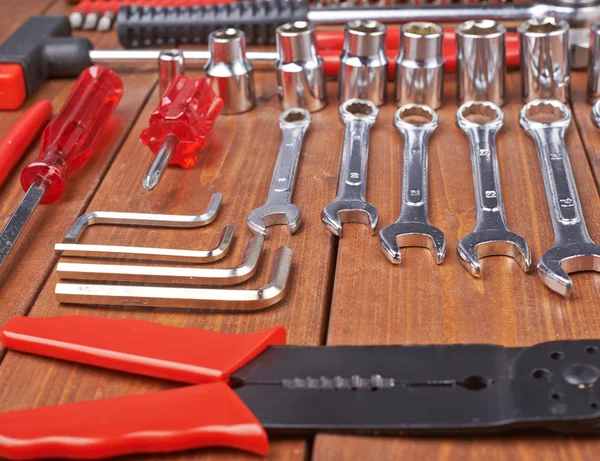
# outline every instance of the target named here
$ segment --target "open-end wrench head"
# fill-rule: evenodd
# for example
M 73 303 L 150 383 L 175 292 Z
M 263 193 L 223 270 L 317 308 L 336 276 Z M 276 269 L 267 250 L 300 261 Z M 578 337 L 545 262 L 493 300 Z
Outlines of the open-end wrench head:
M 516 260 L 525 272 L 529 271 L 531 266 L 531 253 L 525 239 L 514 233 L 506 230 L 480 230 L 470 233 L 460 240 L 458 247 L 458 253 L 461 259 L 461 263 L 474 277 L 481 277 L 481 267 L 480 258 L 491 256 L 509 256 Z
M 422 104 L 406 104 L 398 109 L 395 113 L 394 118 L 394 126 L 404 135 L 407 130 L 426 130 L 433 131 L 437 128 L 439 119 L 435 110 L 429 106 Z M 412 123 L 410 120 L 411 117 L 415 117 L 419 119 L 418 123 Z
M 457 111 L 456 116 L 457 125 L 465 132 L 469 129 L 475 128 L 481 125 L 485 124 L 488 129 L 493 130 L 498 130 L 502 127 L 504 119 L 503 111 L 494 103 L 487 101 L 469 101 L 461 106 Z
M 369 203 L 357 200 L 350 201 L 335 201 L 325 206 L 322 212 L 322 220 L 333 234 L 342 238 L 342 223 L 361 223 L 366 225 L 370 228 L 371 234 L 375 233 L 378 221 L 378 213 L 375 207 Z
M 299 207 L 293 204 L 278 204 L 268 205 L 268 204 L 253 210 L 247 217 L 247 224 L 253 233 L 267 237 L 267 228 L 276 225 L 285 225 L 288 227 L 290 234 L 294 234 L 301 226 L 301 213 Z
M 360 120 L 372 124 L 374 124 L 378 116 L 379 111 L 376 105 L 369 100 L 357 99 L 350 99 L 341 104 L 339 110 L 342 121 L 346 123 L 352 120 Z
M 443 232 L 430 224 L 409 222 L 397 222 L 384 227 L 380 230 L 379 236 L 383 253 L 389 261 L 395 264 L 400 264 L 401 260 L 400 248 L 409 247 L 422 247 L 430 249 L 437 264 L 441 264 L 445 256 L 446 248 L 446 241 Z
M 571 296 L 573 289 L 573 284 L 571 279 L 568 274 L 583 271 L 593 271 L 600 272 L 600 245 L 593 243 L 576 243 L 556 246 L 545 252 L 541 257 L 537 265 L 538 272 L 544 284 L 554 291 L 564 296 Z
M 532 136 L 534 135 L 534 130 L 552 127 L 560 127 L 565 129 L 569 126 L 571 119 L 571 113 L 566 105 L 557 100 L 545 99 L 540 99 L 529 102 L 521 109 L 519 121 L 521 126 Z

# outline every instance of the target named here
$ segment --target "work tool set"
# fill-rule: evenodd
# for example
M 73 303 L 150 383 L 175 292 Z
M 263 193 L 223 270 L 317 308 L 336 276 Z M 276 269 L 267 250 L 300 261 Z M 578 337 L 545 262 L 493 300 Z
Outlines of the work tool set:
M 282 114 L 266 122 L 280 138 L 279 154 L 263 148 L 251 153 L 274 165 L 269 189 L 265 184 L 263 205 L 251 210 L 237 209 L 251 231 L 234 233 L 234 225 L 212 229 L 224 198 L 216 192 L 200 215 L 90 211 L 76 218 L 55 251 L 57 257 L 55 297 L 59 303 L 120 309 L 122 316 L 156 307 L 199 316 L 211 311 L 250 312 L 276 305 L 290 290 L 293 278 L 292 249 L 282 245 L 268 258 L 263 255 L 271 226 L 286 225 L 292 240 L 303 224 L 300 207 L 293 203 L 296 178 L 302 165 L 304 136 L 329 130 L 343 132 L 337 194 L 321 211 L 322 226 L 341 239 L 344 225 L 361 222 L 375 235 L 380 215 L 367 198 L 370 133 L 376 124 L 392 124 L 403 142 L 390 166 L 402 176 L 400 217 L 379 229 L 379 247 L 387 261 L 401 266 L 402 247 L 428 247 L 442 272 L 447 254 L 446 234 L 428 219 L 430 171 L 428 145 L 440 123 L 455 123 L 455 135 L 469 140 L 477 224 L 471 233 L 462 232 L 457 246 L 458 259 L 471 276 L 482 277 L 481 257 L 511 256 L 526 273 L 535 261 L 526 239 L 509 229 L 500 179 L 500 165 L 496 137 L 505 122 L 506 68 L 520 68 L 522 107 L 518 121 L 536 145 L 556 243 L 539 257 L 535 271 L 550 290 L 566 298 L 574 292 L 569 272 L 600 271 L 600 249 L 587 230 L 565 142 L 570 120 L 571 69 L 588 66 L 587 95 L 592 120 L 600 129 L 600 21 L 600 6 L 567 3 L 512 3 L 482 7 L 464 4 L 420 5 L 354 1 L 350 7 L 331 2 L 282 1 L 81 0 L 71 16 L 32 16 L 0 46 L 0 109 L 17 109 L 51 77 L 78 77 L 64 105 L 53 119 L 49 100 L 32 105 L 0 143 L 0 187 L 42 129 L 40 156 L 20 172 L 24 196 L 0 235 L 0 266 L 4 263 L 38 203 L 54 203 L 61 198 L 72 175 L 90 159 L 124 91 L 116 72 L 122 64 L 157 62 L 160 97 L 139 139 L 145 146 L 146 175 L 133 178 L 149 199 L 160 193 L 167 166 L 182 167 L 192 176 L 211 132 L 220 131 L 219 118 L 236 116 L 262 105 L 255 89 L 256 72 L 271 70 Z M 221 446 L 267 455 L 269 436 L 329 432 L 357 434 L 475 434 L 525 429 L 543 429 L 574 434 L 598 433 L 600 398 L 594 388 L 600 377 L 600 340 L 554 341 L 520 348 L 484 345 L 288 347 L 283 327 L 240 335 L 166 326 L 141 320 L 69 316 L 46 318 L 15 317 L 0 329 L 0 342 L 7 349 L 183 383 L 186 387 L 147 394 L 0 413 L 0 456 L 8 459 L 93 458 Z M 171 229 L 176 233 L 186 229 L 212 236 L 213 246 L 188 248 L 137 246 L 94 241 L 96 225 Z M 123 50 L 94 50 L 89 39 L 71 36 L 71 28 L 109 31 L 115 24 Z M 455 71 L 457 108 L 454 120 L 442 120 L 436 111 L 444 104 L 444 76 Z M 327 125 L 316 113 L 330 104 L 339 107 L 340 123 Z M 337 79 L 337 101 L 328 100 L 326 79 Z M 202 61 L 204 76 L 192 79 L 185 71 Z M 383 105 L 397 105 L 393 120 L 383 120 Z M 234 245 L 245 249 L 236 260 L 226 259 Z M 496 20 L 518 20 L 516 33 Z M 321 24 L 345 24 L 344 29 L 314 29 Z M 438 23 L 464 21 L 451 31 Z M 91 243 L 78 243 L 85 230 Z M 256 276 L 264 264 L 267 276 Z M 226 261 L 221 268 L 207 264 Z

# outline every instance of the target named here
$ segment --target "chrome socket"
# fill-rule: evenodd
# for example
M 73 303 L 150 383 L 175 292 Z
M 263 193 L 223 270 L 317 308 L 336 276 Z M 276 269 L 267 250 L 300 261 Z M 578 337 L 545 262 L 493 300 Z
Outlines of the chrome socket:
M 345 28 L 344 47 L 340 59 L 340 68 L 338 78 L 338 96 L 341 103 L 351 99 L 359 99 L 368 100 L 379 106 L 385 103 L 386 99 L 387 76 L 388 72 L 388 61 L 385 52 L 385 46 L 386 26 L 378 22 L 370 20 L 355 20 L 348 23 Z
M 221 114 L 237 114 L 251 110 L 255 105 L 255 97 L 253 73 L 252 65 L 246 57 L 246 41 L 244 33 L 240 30 L 229 28 L 215 31 L 210 34 L 208 43 L 210 58 L 203 69 L 211 80 L 211 85 L 214 92 L 223 99 L 224 103 Z
M 587 99 L 590 104 L 594 104 L 600 97 L 600 21 L 596 21 L 591 25 L 590 32 L 590 48 L 588 68 L 588 78 Z
M 291 108 L 303 108 L 311 112 L 317 111 L 327 106 L 326 83 L 322 60 L 316 53 L 314 25 L 304 21 L 298 21 L 279 26 L 276 30 L 276 41 L 278 58 L 275 64 L 277 77 L 279 101 L 283 110 L 287 110 Z
M 169 50 L 164 50 L 159 53 L 159 92 L 160 90 L 159 98 L 161 98 L 164 93 L 174 79 L 178 76 L 184 74 L 185 66 L 183 51 L 176 49 Z
M 444 29 L 437 24 L 428 22 L 413 22 L 402 25 L 400 32 L 400 50 L 396 60 L 395 95 L 396 104 L 400 106 L 408 104 L 424 104 L 436 109 L 442 105 L 443 97 L 444 61 L 442 54 Z
M 455 29 L 457 40 L 457 97 L 459 105 L 469 101 L 489 101 L 501 107 L 505 102 L 506 84 L 506 65 L 505 38 L 506 28 L 501 24 L 491 20 L 465 21 Z
M 566 103 L 569 97 L 570 77 L 569 46 L 569 25 L 566 21 L 551 17 L 531 19 L 521 24 L 518 28 L 521 44 L 521 61 L 522 95 L 526 103 L 538 99 L 555 99 Z

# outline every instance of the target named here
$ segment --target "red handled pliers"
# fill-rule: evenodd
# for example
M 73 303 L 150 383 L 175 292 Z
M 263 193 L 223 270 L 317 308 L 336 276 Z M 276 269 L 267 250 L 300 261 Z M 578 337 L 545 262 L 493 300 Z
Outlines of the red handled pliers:
M 286 331 L 279 327 L 255 333 L 238 335 L 164 326 L 140 320 L 70 316 L 49 318 L 14 317 L 0 330 L 0 342 L 10 349 L 195 385 L 152 393 L 0 413 L 0 457 L 11 459 L 68 458 L 92 459 L 135 453 L 166 452 L 211 446 L 226 446 L 264 455 L 268 450 L 268 434 L 313 434 L 317 432 L 388 434 L 475 434 L 532 428 L 574 433 L 600 433 L 600 406 L 594 388 L 600 378 L 600 340 L 558 341 L 538 344 L 527 348 L 509 348 L 493 345 L 363 346 L 330 346 L 302 347 L 284 346 Z

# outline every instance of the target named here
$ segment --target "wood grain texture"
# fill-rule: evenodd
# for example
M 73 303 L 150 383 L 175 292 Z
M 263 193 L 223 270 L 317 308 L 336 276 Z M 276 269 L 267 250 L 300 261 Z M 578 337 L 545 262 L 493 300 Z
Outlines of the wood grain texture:
M 446 259 L 441 266 L 436 266 L 428 249 L 411 248 L 403 251 L 402 265 L 393 267 L 381 256 L 378 239 L 370 236 L 367 229 L 360 225 L 346 225 L 339 246 L 327 344 L 496 343 L 508 346 L 526 346 L 540 341 L 593 338 L 600 336 L 600 275 L 589 273 L 574 274 L 575 293 L 571 299 L 565 299 L 547 289 L 535 273 L 525 274 L 511 258 L 499 256 L 482 259 L 482 279 L 472 278 L 460 264 L 456 249 L 459 239 L 475 227 L 475 208 L 468 139 L 455 125 L 454 81 L 452 76 L 446 86 L 446 106 L 438 112 L 441 125 L 431 138 L 429 148 L 429 214 L 431 222 L 445 232 L 448 247 Z M 532 439 L 528 437 L 476 439 L 363 438 L 317 435 L 313 455 L 315 461 L 346 459 L 425 459 L 430 460 L 507 459 L 595 459 L 599 442 L 586 440 L 581 442 L 559 436 Z M 518 74 L 512 73 L 509 79 L 510 102 L 504 107 L 505 124 L 496 141 L 508 223 L 512 230 L 527 239 L 537 263 L 540 254 L 552 245 L 553 233 L 535 144 L 518 124 L 518 114 L 522 105 L 518 93 Z M 383 109 L 372 136 L 368 199 L 379 209 L 381 227 L 396 219 L 400 204 L 402 139 L 391 124 L 394 108 L 390 104 Z M 566 140 L 586 219 L 591 236 L 600 239 L 600 201 L 577 128 L 572 123 Z M 585 135 L 598 136 L 595 131 Z
M 138 73 L 120 73 L 125 89 L 124 95 L 112 118 L 109 122 L 90 162 L 73 177 L 64 197 L 55 204 L 38 206 L 23 233 L 0 270 L 0 299 L 10 300 L 0 312 L 0 323 L 5 323 L 11 316 L 25 314 L 31 307 L 56 260 L 53 251 L 54 243 L 61 241 L 72 221 L 84 211 L 144 103 L 157 80 L 154 74 Z M 22 109 L 14 112 L 4 112 L 0 114 L 0 135 L 4 135 L 20 115 L 39 99 L 48 99 L 52 102 L 55 113 L 61 108 L 73 85 L 73 80 L 53 80 L 47 82 L 27 103 Z M 19 179 L 21 169 L 39 155 L 39 138 L 23 157 L 0 191 L 0 226 L 4 227 L 24 194 Z M 11 15 L 2 16 L 1 11 L 10 3 L 15 11 L 26 12 L 22 1 L 5 0 L 0 8 L 0 17 L 4 18 Z M 112 34 L 100 36 L 107 46 L 116 46 L 116 37 Z M 66 11 L 64 2 L 60 1 L 49 10 L 55 13 Z M 27 1 L 31 13 L 42 13 L 46 8 L 36 8 L 33 1 Z M 18 14 L 16 26 L 26 19 Z M 48 3 L 38 1 L 37 5 Z M 5 31 L 12 31 L 10 26 Z

